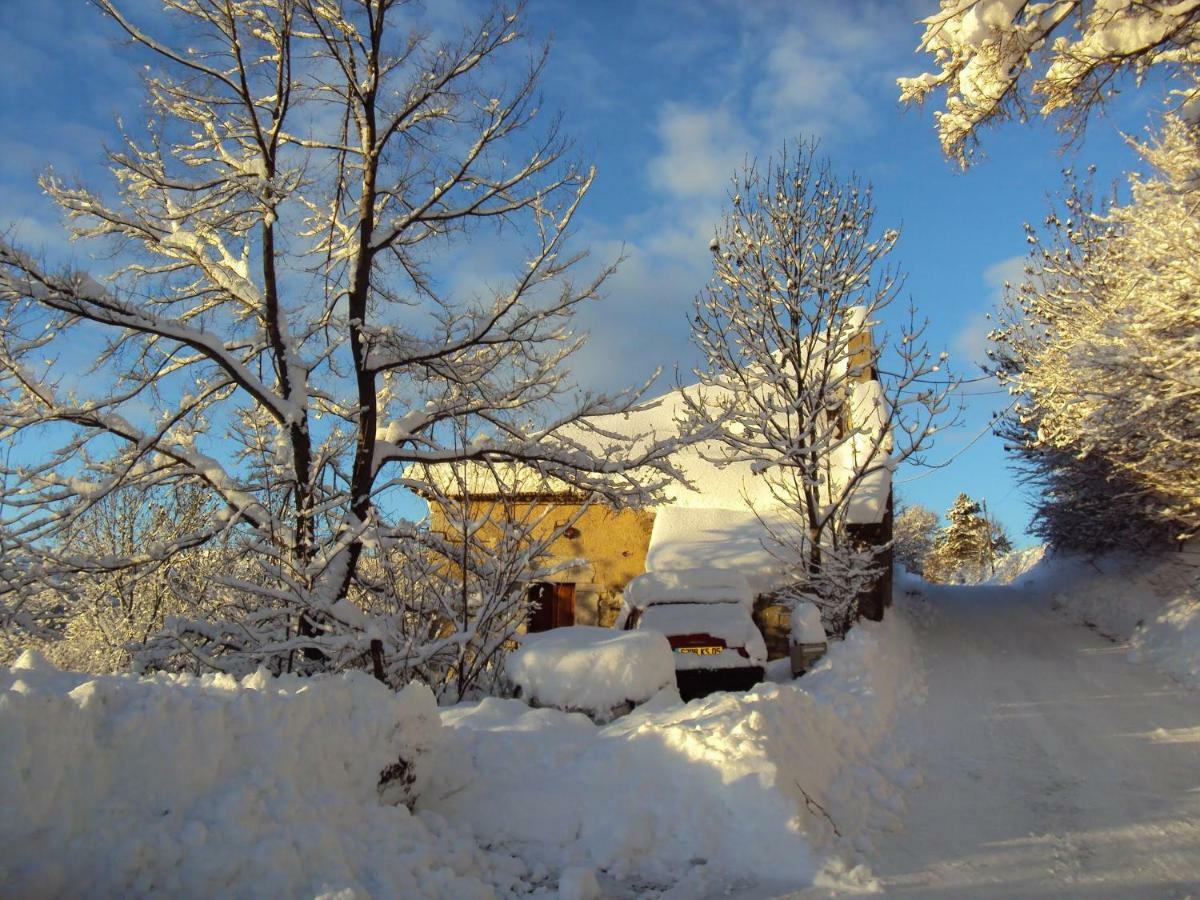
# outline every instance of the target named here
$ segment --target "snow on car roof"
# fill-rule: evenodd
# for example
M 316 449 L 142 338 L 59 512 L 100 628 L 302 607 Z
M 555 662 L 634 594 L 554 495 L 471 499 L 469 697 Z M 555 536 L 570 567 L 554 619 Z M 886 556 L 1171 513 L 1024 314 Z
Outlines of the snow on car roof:
M 781 570 L 779 547 L 766 523 L 774 520 L 761 518 L 744 506 L 739 510 L 668 506 L 657 510 L 647 554 L 646 570 L 659 576 L 695 570 L 697 560 L 703 561 L 703 575 L 697 578 L 695 587 L 702 587 L 707 576 L 710 584 L 724 587 L 720 580 L 738 579 L 744 586 L 742 595 L 752 605 L 754 595 L 768 591 L 777 586 Z
M 631 606 L 643 608 L 652 603 L 671 602 L 719 602 L 724 601 L 739 602 L 752 605 L 754 594 L 749 583 L 743 574 L 735 570 L 696 567 L 669 571 L 650 571 L 637 576 L 629 582 L 624 591 L 624 599 Z

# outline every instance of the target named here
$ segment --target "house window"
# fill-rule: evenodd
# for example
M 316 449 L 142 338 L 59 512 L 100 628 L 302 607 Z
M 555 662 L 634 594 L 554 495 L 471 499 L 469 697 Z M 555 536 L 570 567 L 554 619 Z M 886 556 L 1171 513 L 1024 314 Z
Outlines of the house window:
M 531 609 L 527 627 L 529 633 L 539 632 L 573 625 L 575 618 L 575 585 L 571 583 L 562 584 L 546 582 L 537 582 L 530 585 L 527 590 L 527 596 Z

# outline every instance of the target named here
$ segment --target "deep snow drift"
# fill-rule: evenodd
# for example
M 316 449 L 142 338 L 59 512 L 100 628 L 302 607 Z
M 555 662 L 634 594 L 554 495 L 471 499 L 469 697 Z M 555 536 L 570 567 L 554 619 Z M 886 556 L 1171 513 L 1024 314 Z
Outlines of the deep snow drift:
M 870 879 L 853 865 L 879 829 L 896 827 L 902 789 L 914 779 L 891 739 L 897 719 L 921 690 L 906 619 L 899 613 L 880 625 L 864 623 L 804 679 L 682 704 L 668 689 L 625 718 L 600 728 L 586 717 L 494 698 L 437 711 L 429 690 L 413 686 L 396 695 L 363 674 L 300 678 L 97 675 L 61 672 L 31 653 L 0 675 L 0 881 L 13 896 L 447 897 L 559 896 L 581 900 L 599 895 L 700 897 L 736 888 L 774 892 L 814 883 L 866 885 Z M 380 798 L 380 773 L 402 757 L 416 760 L 417 813 Z
M 1049 556 L 1017 582 L 1032 590 L 1049 596 L 1051 604 L 1071 619 L 1093 627 L 1111 639 L 1128 642 L 1128 658 L 1164 670 L 1180 682 L 1200 689 L 1200 541 L 1194 540 L 1181 550 L 1150 556 L 1114 554 L 1092 560 L 1074 556 Z
M 421 803 L 459 824 L 469 823 L 484 844 L 520 855 L 538 870 L 595 869 L 608 896 L 627 896 L 662 890 L 675 897 L 700 897 L 734 888 L 773 884 L 784 890 L 819 881 L 863 884 L 863 873 L 850 871 L 857 849 L 868 849 L 873 831 L 897 826 L 902 790 L 914 777 L 890 739 L 897 717 L 922 691 L 906 620 L 897 612 L 882 624 L 862 623 L 807 676 L 793 683 L 761 685 L 748 693 L 715 695 L 683 705 L 655 701 L 602 728 L 580 715 L 526 707 L 516 700 L 491 699 L 442 711 L 449 733 L 434 784 Z
M 382 803 L 377 788 L 382 771 L 402 756 L 416 760 L 418 789 L 442 732 L 432 694 L 420 685 L 395 694 L 366 675 L 270 678 L 263 673 L 239 681 L 229 676 L 98 676 L 58 671 L 30 652 L 11 669 L 0 671 L 0 883 L 6 896 L 310 897 L 334 893 L 341 899 L 404 895 L 452 899 L 489 897 L 519 883 L 526 870 L 516 859 L 480 850 L 468 836 L 433 816 Z

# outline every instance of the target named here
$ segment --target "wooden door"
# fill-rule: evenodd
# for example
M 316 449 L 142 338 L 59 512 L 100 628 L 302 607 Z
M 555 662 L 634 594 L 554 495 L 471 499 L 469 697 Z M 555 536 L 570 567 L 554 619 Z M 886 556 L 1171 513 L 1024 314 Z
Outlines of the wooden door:
M 527 632 L 532 633 L 545 631 L 555 628 L 574 625 L 575 584 L 562 584 L 538 582 L 529 586 L 527 596 L 532 608 L 527 626 Z
M 575 586 L 572 582 L 565 584 L 554 584 L 554 622 L 553 627 L 565 627 L 574 625 L 575 615 Z

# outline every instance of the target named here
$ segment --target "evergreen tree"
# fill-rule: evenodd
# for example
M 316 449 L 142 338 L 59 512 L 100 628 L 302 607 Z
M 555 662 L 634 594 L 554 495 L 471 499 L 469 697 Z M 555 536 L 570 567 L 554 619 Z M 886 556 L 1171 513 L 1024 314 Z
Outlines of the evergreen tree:
M 987 516 L 981 504 L 964 493 L 960 493 L 946 514 L 948 524 L 935 539 L 933 548 L 925 559 L 923 574 L 927 580 L 954 583 L 971 583 L 981 581 L 994 571 L 996 560 L 1012 549 L 1011 542 L 1001 525 Z

